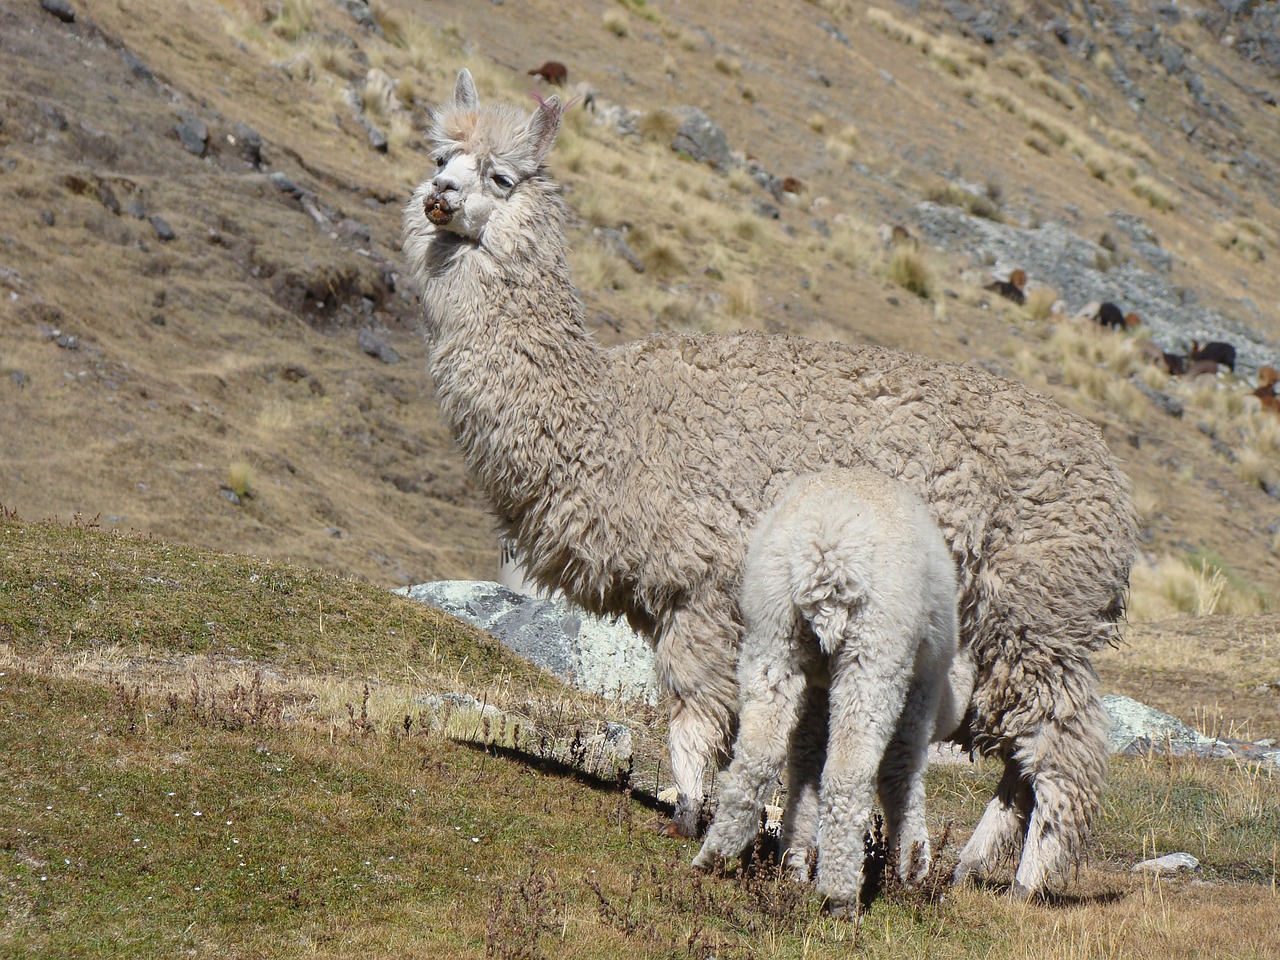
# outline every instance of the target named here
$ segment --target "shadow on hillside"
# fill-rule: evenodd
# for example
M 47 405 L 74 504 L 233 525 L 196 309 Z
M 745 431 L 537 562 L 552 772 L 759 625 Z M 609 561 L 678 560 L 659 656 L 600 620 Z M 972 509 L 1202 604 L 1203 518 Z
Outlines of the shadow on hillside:
M 641 806 L 667 817 L 674 816 L 674 805 L 659 799 L 653 792 L 632 785 L 631 769 L 619 769 L 614 777 L 608 777 L 586 770 L 571 762 L 552 756 L 543 756 L 536 753 L 492 743 L 483 743 L 461 740 L 456 742 L 475 751 L 493 755 L 522 764 L 545 774 L 573 779 L 589 788 L 614 793 L 626 793 Z

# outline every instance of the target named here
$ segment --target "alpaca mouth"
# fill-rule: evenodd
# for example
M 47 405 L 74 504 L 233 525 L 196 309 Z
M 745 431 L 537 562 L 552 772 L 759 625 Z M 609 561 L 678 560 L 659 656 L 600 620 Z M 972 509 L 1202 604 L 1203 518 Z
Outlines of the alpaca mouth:
M 424 211 L 430 222 L 436 225 L 446 225 L 453 219 L 455 208 L 442 197 L 437 195 L 424 201 Z

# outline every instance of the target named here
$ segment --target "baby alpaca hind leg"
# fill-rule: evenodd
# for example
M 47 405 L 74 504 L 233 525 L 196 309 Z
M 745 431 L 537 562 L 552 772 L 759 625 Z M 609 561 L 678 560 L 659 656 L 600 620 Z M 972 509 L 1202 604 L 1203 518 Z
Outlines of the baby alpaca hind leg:
M 821 788 L 822 819 L 819 827 L 817 889 L 826 899 L 826 911 L 838 916 L 852 916 L 857 909 L 864 876 L 864 846 L 870 823 L 876 777 L 902 711 L 909 674 L 907 665 L 878 660 L 878 653 L 887 645 L 862 636 L 857 643 L 843 643 L 836 654 L 830 691 L 830 732 Z
M 900 878 L 908 885 L 918 882 L 927 875 L 931 864 L 931 853 L 925 817 L 925 789 L 924 778 L 939 696 L 939 685 L 916 681 L 910 687 L 898 724 L 879 769 L 879 793 L 885 819 L 887 850 L 898 849 Z

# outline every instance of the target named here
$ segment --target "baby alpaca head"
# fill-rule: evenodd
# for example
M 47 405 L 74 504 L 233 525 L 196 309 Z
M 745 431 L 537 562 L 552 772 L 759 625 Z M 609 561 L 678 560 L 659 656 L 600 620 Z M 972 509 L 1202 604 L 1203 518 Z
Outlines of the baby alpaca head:
M 434 176 L 420 185 L 414 196 L 427 222 L 439 230 L 476 242 L 484 242 L 486 232 L 519 215 L 533 199 L 528 192 L 552 186 L 544 175 L 543 162 L 558 132 L 562 111 L 561 101 L 553 95 L 528 115 L 510 104 L 495 104 L 482 109 L 472 76 L 465 68 L 458 75 L 452 100 L 436 110 L 428 137 L 437 169 Z

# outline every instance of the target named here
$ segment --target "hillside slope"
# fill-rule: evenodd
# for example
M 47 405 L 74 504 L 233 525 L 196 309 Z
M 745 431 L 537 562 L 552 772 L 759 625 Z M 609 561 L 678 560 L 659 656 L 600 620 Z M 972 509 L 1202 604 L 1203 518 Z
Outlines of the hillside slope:
M 67 23 L 30 0 L 0 8 L 0 455 L 5 473 L 0 502 L 24 516 L 100 514 L 101 522 L 210 548 L 284 558 L 389 585 L 496 573 L 494 532 L 439 422 L 414 325 L 417 305 L 398 261 L 399 208 L 427 167 L 419 138 L 429 108 L 466 64 L 487 96 L 526 97 L 536 86 L 525 70 L 555 58 L 596 92 L 596 113 L 575 110 L 550 161 L 576 215 L 571 255 L 591 321 L 608 344 L 664 328 L 780 330 L 828 339 L 863 340 L 982 363 L 1031 382 L 1098 422 L 1139 488 L 1150 558 L 1213 555 L 1268 594 L 1277 593 L 1280 459 L 1243 427 L 1255 367 L 1280 358 L 1280 248 L 1280 81 L 1267 5 L 1188 4 L 1140 10 L 1121 3 L 807 3 L 783 18 L 764 0 L 685 5 L 611 0 L 564 4 L 214 0 L 75 0 Z M 1232 339 L 1241 349 L 1240 382 L 1225 377 L 1215 390 L 1157 383 L 1187 410 L 1172 418 L 1096 357 L 1090 379 L 1066 374 L 1050 322 L 982 289 L 1016 266 L 1063 298 L 1069 312 L 1103 296 L 1123 301 L 1169 351 L 1192 339 Z M 673 107 L 700 106 L 755 165 L 717 172 L 668 150 Z M 880 223 L 901 223 L 923 240 L 924 297 L 908 291 L 875 234 Z M 619 229 L 645 270 L 638 274 L 593 231 Z M 769 176 L 797 178 L 799 193 L 768 192 Z M 393 81 L 394 99 L 379 95 L 374 70 Z M 380 152 L 353 101 L 387 140 Z

